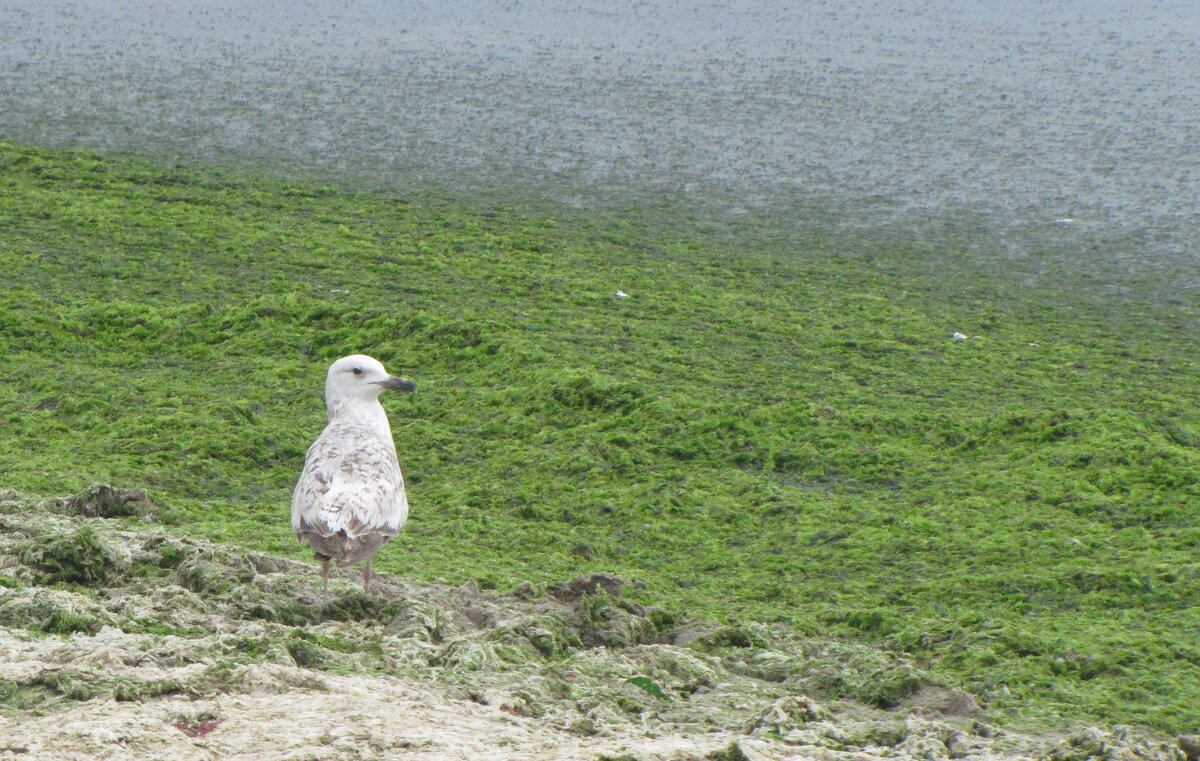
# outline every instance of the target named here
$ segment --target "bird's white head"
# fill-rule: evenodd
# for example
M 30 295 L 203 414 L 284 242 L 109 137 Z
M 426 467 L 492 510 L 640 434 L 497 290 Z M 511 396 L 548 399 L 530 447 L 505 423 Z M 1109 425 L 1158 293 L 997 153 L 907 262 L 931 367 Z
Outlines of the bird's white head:
M 341 404 L 376 400 L 383 390 L 390 389 L 410 392 L 415 391 L 415 385 L 412 381 L 388 374 L 382 363 L 368 355 L 351 355 L 337 360 L 330 367 L 327 374 L 325 397 L 327 406 L 333 407 Z

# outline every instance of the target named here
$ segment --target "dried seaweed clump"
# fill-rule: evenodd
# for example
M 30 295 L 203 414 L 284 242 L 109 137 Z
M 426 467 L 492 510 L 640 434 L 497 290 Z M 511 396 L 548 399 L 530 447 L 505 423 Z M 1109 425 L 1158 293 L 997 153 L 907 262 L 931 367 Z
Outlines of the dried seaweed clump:
M 0 626 L 39 631 L 52 634 L 95 633 L 105 625 L 113 623 L 112 618 L 97 604 L 80 595 L 66 591 L 34 588 L 15 591 L 5 596 L 0 602 Z
M 1147 759 L 1179 758 L 1186 755 L 1186 750 L 1161 741 L 1153 740 L 1122 727 L 1111 728 L 1087 727 L 1075 733 L 1050 751 L 1047 756 L 1048 761 L 1140 761 Z
M 88 524 L 83 524 L 73 531 L 48 536 L 26 544 L 18 550 L 17 556 L 20 562 L 41 572 L 44 576 L 46 583 L 76 583 L 88 586 L 102 586 L 118 582 L 130 568 L 130 558 L 111 544 Z
M 68 513 L 84 517 L 112 518 L 145 516 L 151 512 L 153 506 L 146 492 L 140 489 L 119 489 L 109 485 L 96 483 L 81 492 L 67 497 L 60 501 Z

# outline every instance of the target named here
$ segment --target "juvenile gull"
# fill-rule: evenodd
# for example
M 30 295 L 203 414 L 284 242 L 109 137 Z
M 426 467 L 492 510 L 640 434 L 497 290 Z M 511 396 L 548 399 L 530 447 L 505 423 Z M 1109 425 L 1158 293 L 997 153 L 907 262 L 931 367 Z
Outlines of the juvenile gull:
M 388 419 L 378 397 L 383 390 L 415 391 L 415 385 L 409 380 L 389 375 L 380 361 L 365 355 L 353 355 L 336 360 L 327 371 L 325 394 L 329 423 L 307 452 L 304 468 L 292 496 L 292 527 L 300 540 L 308 542 L 315 550 L 314 558 L 323 562 L 322 579 L 326 590 L 331 559 L 340 567 L 367 561 L 363 571 L 364 590 L 369 592 L 372 558 L 406 521 L 409 509 Z

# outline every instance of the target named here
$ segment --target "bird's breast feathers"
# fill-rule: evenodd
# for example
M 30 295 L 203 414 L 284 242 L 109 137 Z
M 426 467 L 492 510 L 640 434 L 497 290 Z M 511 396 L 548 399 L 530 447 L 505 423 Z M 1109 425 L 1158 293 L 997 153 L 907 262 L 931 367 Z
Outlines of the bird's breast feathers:
M 292 525 L 296 532 L 314 532 L 328 537 L 343 530 L 350 537 L 377 532 L 391 535 L 397 532 L 406 520 L 408 509 L 403 480 L 392 441 L 382 440 L 370 427 L 341 424 L 329 426 L 309 449 L 302 474 L 293 494 Z

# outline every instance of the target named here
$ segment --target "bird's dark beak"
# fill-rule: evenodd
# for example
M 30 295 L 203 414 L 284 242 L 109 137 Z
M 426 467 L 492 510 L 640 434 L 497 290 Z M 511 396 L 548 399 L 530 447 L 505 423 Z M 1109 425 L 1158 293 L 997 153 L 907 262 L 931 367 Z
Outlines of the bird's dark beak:
M 380 386 L 385 389 L 409 392 L 415 392 L 416 388 L 415 384 L 411 380 L 393 376 L 389 376 L 387 380 L 383 381 L 375 382 L 375 384 Z

